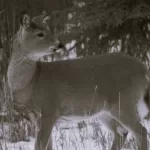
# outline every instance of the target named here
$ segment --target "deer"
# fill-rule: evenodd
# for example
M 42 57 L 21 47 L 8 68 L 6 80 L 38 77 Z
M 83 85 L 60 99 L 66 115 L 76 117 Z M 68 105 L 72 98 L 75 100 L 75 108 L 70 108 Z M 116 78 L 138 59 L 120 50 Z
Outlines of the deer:
M 59 52 L 63 46 L 59 41 L 56 36 L 52 35 L 50 31 L 47 27 L 48 23 L 46 23 L 45 16 L 35 17 L 32 18 L 26 15 L 23 15 L 21 22 L 20 28 L 13 40 L 13 50 L 7 73 L 8 83 L 13 98 L 13 102 L 21 111 L 23 107 L 31 107 L 40 112 L 40 121 L 41 121 L 37 135 L 35 145 L 35 150 L 52 150 L 52 145 L 51 134 L 54 124 L 64 122 L 70 123 L 97 117 L 101 123 L 112 133 L 114 141 L 110 150 L 120 150 L 124 144 L 120 145 L 120 136 L 123 136 L 125 141 L 127 133 L 132 134 L 137 144 L 138 150 L 148 150 L 147 141 L 147 129 L 140 123 L 144 120 L 149 120 L 150 106 L 149 94 L 150 80 L 150 74 L 145 65 L 138 60 L 126 54 L 120 53 L 112 53 L 85 57 L 77 59 L 57 61 L 55 62 L 43 62 L 39 61 L 41 57 Z

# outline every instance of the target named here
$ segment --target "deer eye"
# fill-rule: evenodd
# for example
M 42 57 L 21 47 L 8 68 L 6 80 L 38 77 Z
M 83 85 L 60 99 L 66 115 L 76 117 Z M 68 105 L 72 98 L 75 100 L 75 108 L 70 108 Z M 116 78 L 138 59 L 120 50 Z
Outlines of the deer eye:
M 37 36 L 40 37 L 44 37 L 44 33 L 38 33 Z

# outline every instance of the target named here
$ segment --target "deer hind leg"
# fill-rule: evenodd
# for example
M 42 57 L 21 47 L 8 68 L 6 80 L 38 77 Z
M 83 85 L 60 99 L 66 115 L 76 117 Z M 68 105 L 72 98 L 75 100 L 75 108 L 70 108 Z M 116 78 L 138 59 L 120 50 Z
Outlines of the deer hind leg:
M 140 124 L 138 115 L 135 104 L 134 107 L 131 103 L 131 105 L 125 106 L 129 108 L 122 107 L 121 110 L 120 118 L 120 122 L 126 129 L 127 130 L 133 134 L 133 138 L 134 137 L 137 144 L 138 150 L 148 150 L 147 143 L 147 138 L 146 129 Z M 112 115 L 117 117 L 117 115 L 112 113 Z
M 126 116 L 122 115 L 121 114 L 121 118 L 124 118 L 122 119 L 121 120 L 121 124 L 124 126 L 117 125 L 115 126 L 111 125 L 111 128 L 113 132 L 114 138 L 114 139 L 111 150 L 121 150 L 121 148 L 122 148 L 127 136 L 128 132 L 131 132 L 132 133 L 137 145 L 138 149 L 139 150 L 148 150 L 147 141 L 147 134 L 146 129 L 139 123 L 141 122 L 138 122 L 136 114 L 133 114 L 135 115 L 126 112 Z M 121 129 L 121 132 L 117 132 L 119 131 L 115 129 L 119 129 L 117 128 Z M 130 117 L 128 117 L 132 119 L 127 119 L 127 116 L 131 116 Z M 111 121 L 113 122 L 111 123 L 115 122 L 115 121 Z M 121 139 L 122 136 L 122 141 Z M 116 123 L 117 121 L 116 119 Z
M 145 128 L 138 122 L 137 121 L 136 119 L 132 118 L 133 120 L 132 122 L 124 122 L 126 121 L 122 122 L 127 126 L 128 126 L 129 131 L 131 132 L 136 142 L 138 150 L 148 150 L 147 141 L 147 133 Z M 134 124 L 133 122 L 134 121 Z
M 128 132 L 123 126 L 119 125 L 118 126 L 118 122 L 117 124 L 114 128 L 114 134 L 113 132 L 114 138 L 113 143 L 111 149 L 112 150 L 121 150 L 122 149 L 125 142 L 126 138 L 128 134 Z M 121 131 L 118 131 L 119 130 Z
M 41 120 L 39 132 L 38 132 L 35 144 L 35 150 L 52 150 L 52 143 L 51 136 L 51 132 L 53 128 L 53 126 L 55 122 L 51 117 L 46 117 L 43 115 L 42 114 Z
M 104 111 L 104 112 L 101 113 L 98 118 L 99 118 L 100 121 L 109 132 L 112 133 L 113 137 L 113 141 L 112 145 L 111 150 L 120 150 L 122 148 L 127 136 L 128 132 L 121 124 L 112 117 L 109 113 Z
M 136 140 L 137 145 L 139 150 L 148 150 L 147 137 L 147 133 L 145 128 L 141 126 L 139 126 L 137 131 L 135 130 L 134 129 L 133 135 Z
M 138 150 L 148 150 L 147 139 L 147 132 L 146 130 L 140 123 L 137 119 L 137 115 L 136 117 L 137 114 L 127 114 L 130 115 L 131 119 L 124 119 L 122 122 L 128 129 L 132 134 L 134 138 L 137 145 Z

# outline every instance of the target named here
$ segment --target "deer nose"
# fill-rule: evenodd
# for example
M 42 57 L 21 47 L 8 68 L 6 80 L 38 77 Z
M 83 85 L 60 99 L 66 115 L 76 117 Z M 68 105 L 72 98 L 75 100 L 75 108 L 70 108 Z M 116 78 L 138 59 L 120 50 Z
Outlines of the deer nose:
M 58 46 L 56 46 L 60 49 L 65 47 L 64 46 L 62 43 L 58 43 Z
M 53 50 L 53 52 L 56 52 L 61 51 L 59 50 L 64 48 L 64 45 L 63 44 L 59 42 Z

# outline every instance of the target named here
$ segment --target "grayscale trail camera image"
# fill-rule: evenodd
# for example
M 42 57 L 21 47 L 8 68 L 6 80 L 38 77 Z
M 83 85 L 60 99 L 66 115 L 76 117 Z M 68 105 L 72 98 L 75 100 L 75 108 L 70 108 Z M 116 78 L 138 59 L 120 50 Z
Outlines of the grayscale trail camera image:
M 113 0 L 95 0 L 91 2 L 90 0 L 58 0 L 54 2 L 46 0 L 33 0 L 29 1 L 17 0 L 11 1 L 5 0 L 0 0 L 0 104 L 0 149 L 5 150 L 92 150 L 149 150 L 150 118 L 150 56 L 149 52 L 150 38 L 150 2 L 146 0 L 123 0 L 119 1 Z

